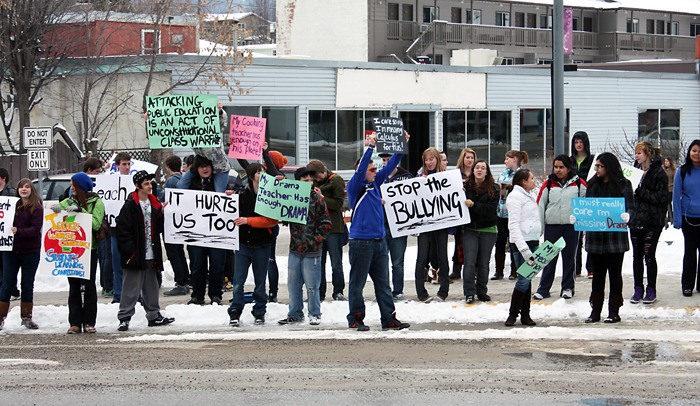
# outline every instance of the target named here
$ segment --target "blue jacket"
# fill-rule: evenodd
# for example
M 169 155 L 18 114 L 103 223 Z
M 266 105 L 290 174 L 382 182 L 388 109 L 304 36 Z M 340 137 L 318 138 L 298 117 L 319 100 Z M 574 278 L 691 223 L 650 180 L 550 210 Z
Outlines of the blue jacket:
M 402 157 L 400 153 L 394 154 L 383 168 L 378 171 L 374 182 L 368 183 L 365 179 L 365 174 L 373 153 L 373 148 L 368 148 L 362 157 L 356 171 L 348 183 L 346 189 L 349 202 L 353 210 L 352 220 L 349 234 L 349 238 L 363 240 L 385 238 L 384 223 L 384 211 L 381 199 L 380 185 L 385 182 L 388 177 L 398 165 Z
M 674 214 L 673 224 L 674 228 L 682 228 L 682 217 L 700 218 L 700 168 L 692 167 L 683 180 L 681 176 L 681 167 L 677 170 L 674 178 L 673 199 L 673 216 Z

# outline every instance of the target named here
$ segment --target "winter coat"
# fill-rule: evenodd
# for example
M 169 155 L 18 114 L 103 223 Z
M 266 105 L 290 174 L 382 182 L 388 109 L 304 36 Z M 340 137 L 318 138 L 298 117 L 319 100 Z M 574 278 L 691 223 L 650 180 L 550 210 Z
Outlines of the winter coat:
M 158 270 L 163 270 L 163 260 L 160 235 L 163 231 L 164 224 L 163 207 L 156 197 L 152 194 L 148 195 L 151 206 L 151 215 L 149 219 L 144 219 L 144 214 L 139 201 L 138 192 L 133 191 L 120 210 L 117 220 L 116 232 L 117 244 L 121 259 L 122 268 L 132 270 L 146 270 L 146 250 L 145 221 L 151 221 L 151 242 L 154 255 L 153 263 Z
M 671 167 L 664 167 L 664 170 L 667 176 L 668 182 L 668 192 L 671 193 L 673 192 L 674 182 L 675 173 L 676 171 L 675 170 L 670 168 Z
M 466 198 L 472 200 L 475 204 L 469 210 L 471 222 L 463 227 L 471 229 L 481 229 L 496 226 L 498 219 L 496 209 L 500 198 L 499 193 L 500 188 L 497 184 L 493 186 L 493 195 L 491 196 L 485 191 L 479 192 L 468 183 L 465 183 L 465 192 Z
M 514 185 L 512 190 L 506 200 L 508 215 L 509 242 L 515 244 L 517 248 L 526 260 L 533 256 L 529 247 L 526 241 L 538 241 L 542 233 L 542 227 L 539 216 L 535 215 L 537 212 L 537 204 L 533 195 L 527 192 L 520 185 Z
M 1 190 L 0 191 L 0 196 L 8 196 L 12 197 L 16 196 L 16 189 L 8 185 L 7 185 Z
M 290 241 L 289 250 L 299 254 L 305 257 L 317 257 L 321 255 L 322 244 L 331 229 L 331 220 L 323 196 L 318 194 L 312 189 L 310 196 L 310 200 L 306 224 L 290 223 Z
M 651 162 L 650 166 L 643 176 L 637 188 L 634 193 L 634 205 L 632 209 L 632 215 L 628 226 L 632 229 L 642 229 L 648 227 L 663 227 L 666 223 L 666 217 L 668 201 L 668 179 L 666 174 L 662 167 L 661 159 L 657 156 L 653 156 Z
M 589 138 L 587 133 L 583 131 L 578 131 L 572 136 L 571 143 L 571 158 L 576 166 L 577 174 L 581 179 L 586 180 L 592 166 L 594 157 L 591 153 L 590 148 L 590 143 Z M 587 156 L 583 161 L 579 164 L 577 160 L 577 152 L 575 148 L 575 142 L 578 138 L 583 141 L 585 151 Z
M 41 243 L 43 220 L 43 207 L 40 205 L 32 211 L 28 209 L 17 209 L 15 215 L 12 226 L 18 228 L 13 237 L 13 241 L 12 252 L 16 254 L 36 253 L 41 251 Z M 16 204 L 18 205 L 21 203 L 21 199 Z
M 572 198 L 585 197 L 587 185 L 578 175 L 573 174 L 566 180 L 562 183 L 554 174 L 550 174 L 548 178 L 541 187 L 537 198 L 540 220 L 542 224 L 561 225 L 569 225 L 572 212 Z
M 318 186 L 322 193 L 328 210 L 332 225 L 330 233 L 344 233 L 344 225 L 343 206 L 345 195 L 345 183 L 342 177 L 335 173 L 328 171 L 326 180 Z
M 182 174 L 178 172 L 169 177 L 164 184 L 164 186 L 158 195 L 158 197 L 161 202 L 165 202 L 166 197 L 165 193 L 165 189 L 177 189 L 177 185 L 180 180 L 181 180 L 182 176 Z
M 623 253 L 629 250 L 629 234 L 626 232 L 600 232 L 586 231 L 585 247 L 586 251 L 591 254 L 600 254 Z M 630 208 L 634 207 L 634 196 L 630 180 L 624 179 L 624 189 L 622 193 L 615 192 L 610 185 L 611 180 L 607 183 L 600 182 L 592 183 L 588 188 L 586 197 L 613 197 L 617 198 L 624 197 L 625 201 L 625 206 L 629 212 Z M 630 222 L 634 217 L 633 213 L 630 213 Z
M 249 182 L 239 197 L 239 216 L 248 218 L 248 224 L 239 225 L 239 240 L 241 244 L 251 248 L 260 248 L 271 244 L 273 236 L 272 228 L 276 226 L 278 222 L 276 220 L 261 216 L 254 211 L 257 197 L 257 194 L 253 191 L 251 182 Z
M 673 202 L 674 228 L 681 228 L 683 221 L 683 217 L 696 218 L 700 218 L 700 168 L 691 166 L 690 170 L 686 173 L 684 177 L 682 175 L 683 167 L 678 168 L 674 179 Z
M 501 189 L 505 189 L 507 191 L 500 198 L 497 208 L 497 216 L 500 218 L 508 218 L 508 213 L 506 205 L 506 201 L 508 194 L 512 189 L 512 180 L 514 175 L 519 168 L 515 170 L 510 169 L 506 168 L 503 172 L 495 182 L 501 186 Z
M 388 177 L 385 183 L 395 182 L 412 178 L 414 176 L 410 172 L 401 167 L 397 167 L 396 173 L 392 176 Z M 387 235 L 391 238 L 391 233 L 387 218 L 385 217 L 385 231 Z
M 101 198 L 95 192 L 88 192 L 86 202 L 87 210 L 83 207 L 82 207 L 74 196 L 69 197 L 63 200 L 59 204 L 63 210 L 70 206 L 74 206 L 79 207 L 82 213 L 92 214 L 92 229 L 93 237 L 91 246 L 93 250 L 97 250 L 97 244 L 95 238 L 95 233 L 101 226 L 105 213 L 105 207 Z

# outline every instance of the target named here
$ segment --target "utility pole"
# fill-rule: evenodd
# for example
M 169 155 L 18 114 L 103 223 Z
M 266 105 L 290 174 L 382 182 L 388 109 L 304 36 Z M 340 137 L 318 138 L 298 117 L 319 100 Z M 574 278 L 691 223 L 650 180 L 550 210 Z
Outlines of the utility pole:
M 552 34 L 553 42 L 553 52 L 552 67 L 551 71 L 553 120 L 553 138 L 554 156 L 567 153 L 565 149 L 567 143 L 565 139 L 564 126 L 566 114 L 564 106 L 564 44 L 563 19 L 564 13 L 563 0 L 554 0 L 553 17 L 553 30 Z

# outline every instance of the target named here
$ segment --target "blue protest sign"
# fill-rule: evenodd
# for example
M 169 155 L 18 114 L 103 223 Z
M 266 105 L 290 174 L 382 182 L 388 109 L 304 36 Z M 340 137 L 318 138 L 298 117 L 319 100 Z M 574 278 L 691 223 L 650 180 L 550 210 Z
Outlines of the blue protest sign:
M 627 225 L 621 218 L 621 214 L 626 211 L 624 198 L 572 198 L 572 213 L 576 220 L 574 227 L 576 231 L 618 232 L 627 232 Z

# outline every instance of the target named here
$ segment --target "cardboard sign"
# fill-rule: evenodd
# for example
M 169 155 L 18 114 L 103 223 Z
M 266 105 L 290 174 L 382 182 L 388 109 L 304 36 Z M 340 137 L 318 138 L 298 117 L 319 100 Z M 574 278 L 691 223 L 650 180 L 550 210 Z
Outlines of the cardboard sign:
M 632 189 L 636 190 L 644 174 L 644 171 L 633 166 L 625 163 L 620 162 L 623 174 L 632 184 Z M 594 165 L 592 165 L 587 176 L 587 182 L 591 180 L 596 174 L 595 170 Z M 598 157 L 598 154 L 596 154 L 592 162 L 595 163 Z
M 441 172 L 425 177 L 418 177 L 405 180 L 382 184 L 381 188 L 382 196 L 385 202 L 384 207 L 392 237 L 397 237 L 447 228 L 458 225 L 467 224 L 471 221 L 467 207 L 460 171 L 456 169 Z
M 573 228 L 577 231 L 620 232 L 628 232 L 627 224 L 621 218 L 621 214 L 626 211 L 624 198 L 572 198 L 572 215 L 577 218 Z
M 105 214 L 111 227 L 116 227 L 116 221 L 118 216 L 125 201 L 131 194 L 136 189 L 131 175 L 98 175 L 93 178 L 95 178 L 95 186 L 93 190 L 103 201 L 105 208 Z
M 175 148 L 187 148 L 220 147 L 222 143 L 216 95 L 179 95 L 175 96 L 146 96 L 147 118 L 146 128 L 149 141 L 150 149 Z
M 409 150 L 408 148 L 403 125 L 401 118 L 389 117 L 376 117 L 371 119 L 373 129 L 377 134 L 377 140 L 376 149 L 378 153 L 403 153 Z
M 565 248 L 566 244 L 562 236 L 554 243 L 547 241 L 540 245 L 537 250 L 533 253 L 534 261 L 533 265 L 528 264 L 527 260 L 518 268 L 517 273 L 522 276 L 530 280 L 536 275 L 559 254 L 559 252 Z
M 311 182 L 294 181 L 285 179 L 279 180 L 262 172 L 260 179 L 258 193 L 255 208 L 255 212 L 263 216 L 283 221 L 306 224 L 310 201 L 311 186 Z
M 232 115 L 230 122 L 230 145 L 228 157 L 233 158 L 239 158 L 251 160 L 260 160 L 262 156 L 262 145 L 265 141 L 266 118 Z
M 0 196 L 0 251 L 11 251 L 13 246 L 14 235 L 11 230 L 13 226 L 15 214 L 16 206 L 19 199 L 18 197 Z
M 41 257 L 39 267 L 39 272 L 45 272 L 54 277 L 72 277 L 90 280 L 90 265 L 92 246 L 92 215 L 85 213 L 75 213 L 63 211 L 57 214 L 51 211 L 44 216 Z
M 165 220 L 164 235 L 166 243 L 179 244 L 234 250 L 239 250 L 239 230 L 234 221 L 239 217 L 238 195 L 227 195 L 223 193 L 176 189 L 167 189 L 165 193 L 167 204 L 164 210 Z

